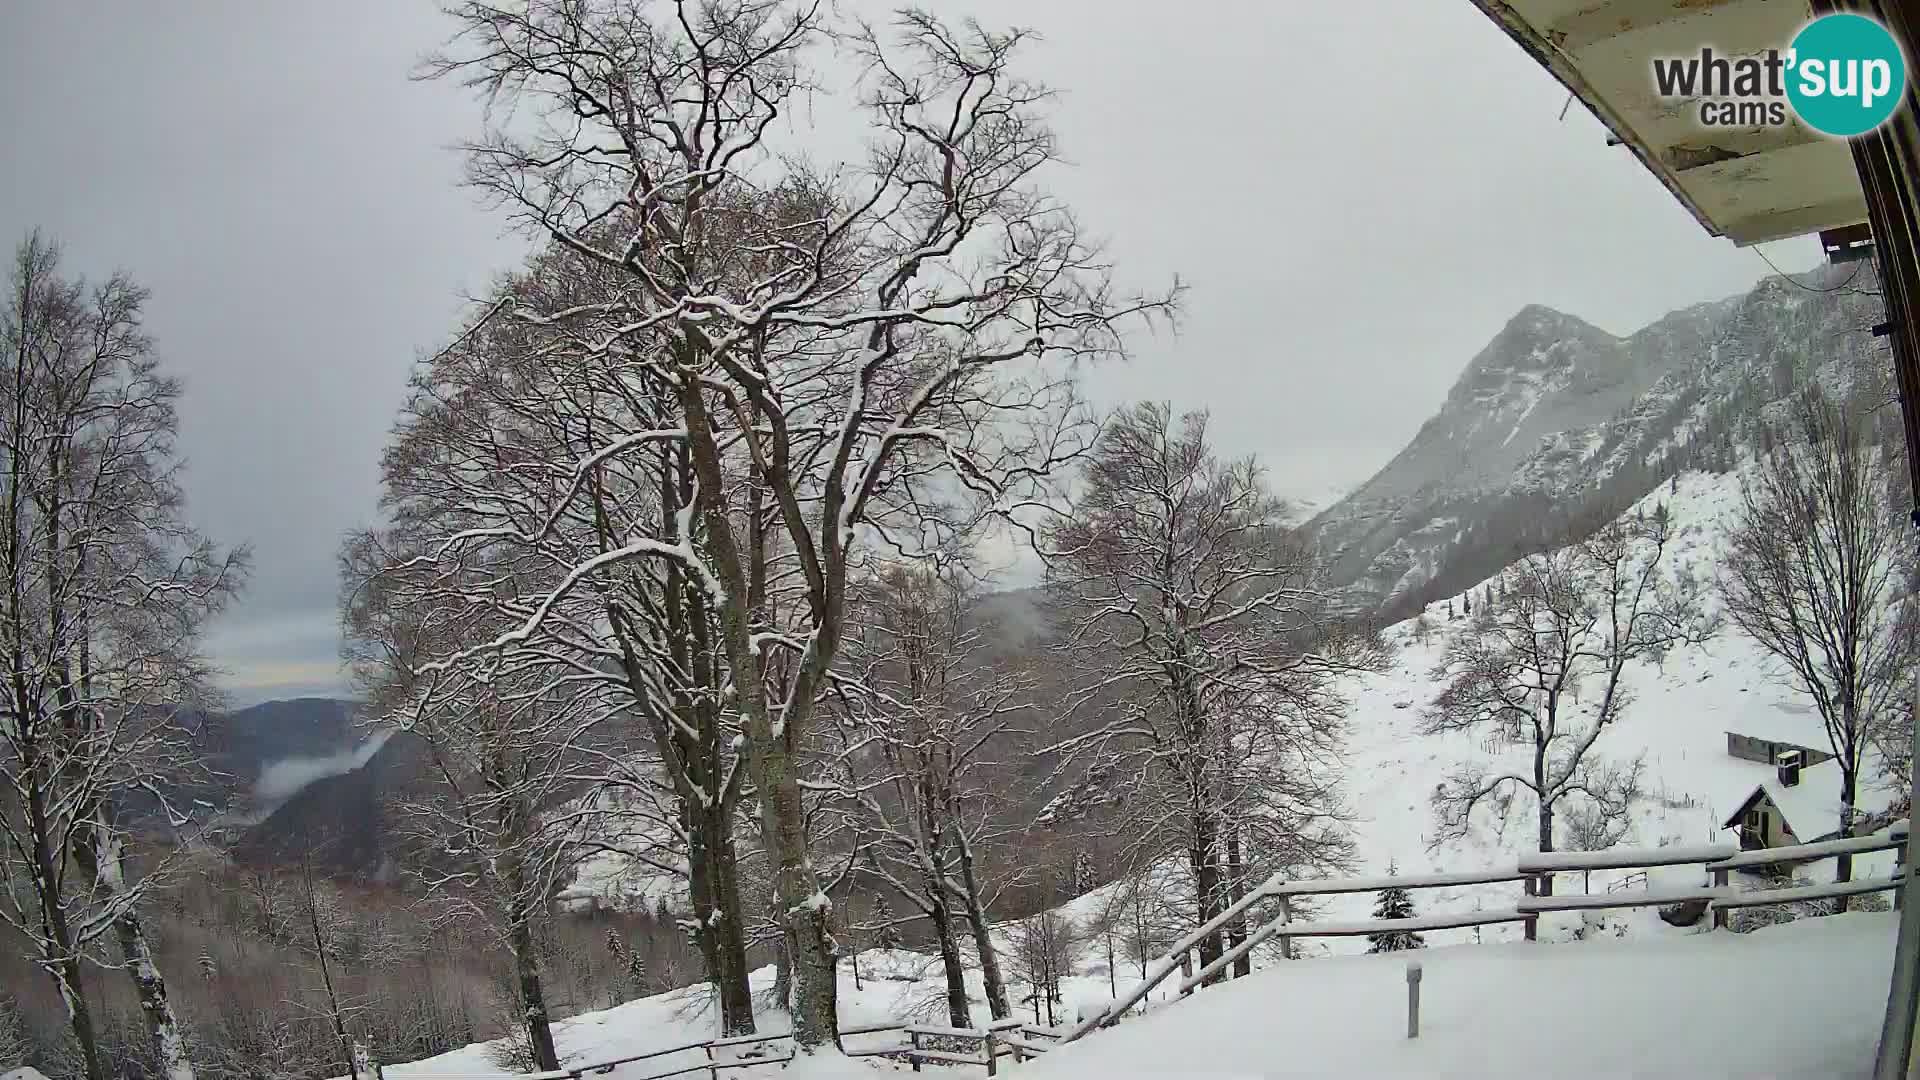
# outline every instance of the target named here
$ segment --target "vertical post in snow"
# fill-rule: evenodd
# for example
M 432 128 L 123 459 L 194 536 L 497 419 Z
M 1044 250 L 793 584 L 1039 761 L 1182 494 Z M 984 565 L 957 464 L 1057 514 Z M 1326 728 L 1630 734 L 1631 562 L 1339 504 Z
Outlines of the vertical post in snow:
M 1523 922 L 1524 940 L 1531 942 L 1537 940 L 1537 914 L 1529 914 Z M 1530 897 L 1537 895 L 1536 879 L 1531 874 L 1522 879 L 1524 894 Z
M 1728 924 L 1728 910 L 1715 903 L 1710 902 L 1712 913 L 1712 925 L 1714 929 L 1725 929 Z M 1715 869 L 1712 873 L 1713 886 L 1717 892 L 1725 890 L 1729 882 L 1729 872 L 1724 869 Z
M 1192 994 L 1194 988 L 1189 984 L 1193 971 L 1192 950 L 1182 950 L 1180 961 L 1180 965 L 1182 976 L 1182 983 L 1181 996 L 1188 996 Z
M 1294 959 L 1294 945 L 1292 936 L 1283 930 L 1281 934 L 1281 948 L 1283 959 Z M 1293 920 L 1290 897 L 1283 893 L 1279 898 L 1283 923 L 1291 923 Z
M 1908 880 L 1907 853 L 1907 844 L 1903 842 L 1895 845 L 1895 861 L 1894 876 L 1901 884 L 1893 890 L 1893 910 L 1901 910 Z
M 921 1048 L 921 1039 L 919 1031 L 910 1027 L 909 1030 L 911 1046 L 911 1051 L 909 1055 L 912 1071 L 917 1072 L 921 1071 L 921 1061 L 918 1053 Z
M 1407 1038 L 1413 1039 L 1418 1037 L 1419 1031 L 1420 984 L 1422 977 L 1422 964 L 1417 960 L 1410 960 L 1406 967 L 1406 977 L 1408 992 Z
M 986 1074 L 991 1077 L 997 1075 L 996 1050 L 994 1042 L 994 1031 L 989 1028 L 984 1031 L 983 1038 L 983 1043 L 985 1054 Z

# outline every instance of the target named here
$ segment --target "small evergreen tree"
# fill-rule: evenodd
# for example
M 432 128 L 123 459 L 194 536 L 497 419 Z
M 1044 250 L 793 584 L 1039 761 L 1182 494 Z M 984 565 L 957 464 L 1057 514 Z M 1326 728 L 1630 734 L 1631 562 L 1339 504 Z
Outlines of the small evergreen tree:
M 617 962 L 625 959 L 626 951 L 624 945 L 616 927 L 609 926 L 606 939 L 606 945 L 609 956 Z
M 645 997 L 650 991 L 648 972 L 643 955 L 639 950 L 633 950 L 627 956 L 627 975 L 633 997 Z
M 1372 916 L 1377 919 L 1412 919 L 1415 913 L 1409 890 L 1399 886 L 1390 886 L 1379 891 Z M 1369 934 L 1369 953 L 1390 952 L 1424 948 L 1424 939 L 1419 933 L 1405 930 L 1392 930 Z M 1398 869 L 1390 862 L 1388 876 L 1394 876 Z
M 873 938 L 875 947 L 886 950 L 895 950 L 901 948 L 901 943 L 898 929 L 894 924 L 894 916 L 888 900 L 883 895 L 878 898 L 874 911 L 875 917 L 878 922 Z
M 1076 895 L 1085 895 L 1099 885 L 1092 854 L 1084 849 L 1076 854 L 1073 865 L 1074 891 Z

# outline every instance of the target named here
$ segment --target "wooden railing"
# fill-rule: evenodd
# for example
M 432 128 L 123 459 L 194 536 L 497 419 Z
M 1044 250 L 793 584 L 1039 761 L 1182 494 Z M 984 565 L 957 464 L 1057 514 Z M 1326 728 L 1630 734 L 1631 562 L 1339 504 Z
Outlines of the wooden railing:
M 1176 988 L 1183 997 L 1213 980 L 1230 965 L 1277 937 L 1284 957 L 1291 958 L 1294 938 L 1368 935 L 1398 931 L 1422 931 L 1521 922 L 1526 940 L 1536 940 L 1538 917 L 1547 912 L 1644 907 L 1703 901 L 1713 913 L 1715 927 L 1726 926 L 1726 912 L 1736 908 L 1830 898 L 1897 889 L 1906 881 L 1907 823 L 1898 821 L 1886 831 L 1860 837 L 1744 852 L 1734 844 L 1529 854 L 1506 866 L 1478 871 L 1378 877 L 1288 881 L 1277 875 L 1177 942 L 1151 966 L 1141 984 L 1062 1034 L 1059 1043 L 1073 1042 L 1094 1029 L 1116 1023 L 1153 990 L 1183 967 L 1183 959 L 1200 943 L 1263 901 L 1278 901 L 1279 914 L 1198 971 L 1184 975 Z M 1292 898 L 1375 891 L 1390 887 L 1418 890 L 1506 882 L 1523 881 L 1526 894 L 1511 908 L 1391 919 L 1297 922 L 1293 919 Z M 1884 850 L 1896 850 L 1896 871 L 1892 876 L 1829 884 L 1746 891 L 1728 885 L 1731 870 L 1791 864 Z M 1596 895 L 1552 896 L 1544 886 L 1557 874 L 1670 866 L 1700 864 L 1712 877 L 1712 886 L 1652 889 L 1644 872 L 1636 874 L 1641 886 Z
M 988 1076 L 997 1075 L 999 1058 L 1012 1056 L 1018 1062 L 1047 1052 L 1064 1033 L 1061 1029 L 1044 1027 L 1013 1018 L 992 1022 L 983 1028 L 956 1028 L 892 1021 L 841 1029 L 842 1053 L 848 1057 L 891 1057 L 908 1062 L 916 1073 L 925 1064 L 982 1066 Z M 722 1071 L 792 1061 L 795 1052 L 789 1045 L 784 1054 L 756 1054 L 730 1058 L 716 1055 L 715 1051 L 738 1047 L 760 1046 L 793 1038 L 790 1033 L 746 1035 L 682 1044 L 539 1075 L 531 1080 L 577 1080 L 611 1073 L 622 1067 L 700 1051 L 704 1060 L 623 1080 L 658 1080 L 703 1072 L 715 1080 Z M 846 1038 L 900 1032 L 904 1040 L 879 1046 L 847 1047 Z M 974 1042 L 975 1053 L 964 1053 L 945 1048 L 956 1042 Z

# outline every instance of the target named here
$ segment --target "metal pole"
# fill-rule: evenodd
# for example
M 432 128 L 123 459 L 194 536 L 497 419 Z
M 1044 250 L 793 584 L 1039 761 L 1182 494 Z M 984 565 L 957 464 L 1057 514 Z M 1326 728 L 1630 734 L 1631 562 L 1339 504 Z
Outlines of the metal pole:
M 1417 960 L 1408 961 L 1405 975 L 1407 983 L 1408 997 L 1407 1039 L 1417 1038 L 1419 1034 L 1420 983 L 1422 978 L 1422 964 Z

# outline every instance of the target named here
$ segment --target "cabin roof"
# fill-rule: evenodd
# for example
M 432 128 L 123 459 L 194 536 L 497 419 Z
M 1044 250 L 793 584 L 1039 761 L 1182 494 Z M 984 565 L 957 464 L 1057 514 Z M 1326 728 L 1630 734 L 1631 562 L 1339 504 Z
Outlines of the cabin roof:
M 1732 57 L 1785 48 L 1813 14 L 1809 2 L 1798 0 L 1472 0 L 1488 16 L 1586 105 L 1708 231 L 1745 245 L 1866 222 L 1866 204 L 1848 143 L 1814 132 L 1791 117 L 1788 126 L 1714 129 L 1703 126 L 1692 101 L 1663 100 L 1656 93 L 1652 71 L 1653 58 L 1697 56 L 1704 45 Z
M 1803 842 L 1811 842 L 1838 831 L 1841 773 L 1838 760 L 1830 760 L 1801 770 L 1799 783 L 1792 787 L 1782 786 L 1776 773 L 1764 779 L 1749 792 L 1723 824 L 1723 828 L 1735 828 L 1745 814 L 1763 794 L 1781 815 L 1794 836 Z M 1863 765 L 1855 801 L 1856 811 L 1866 814 L 1878 814 L 1887 811 L 1897 799 L 1896 793 L 1872 780 L 1876 764 L 1870 760 Z

